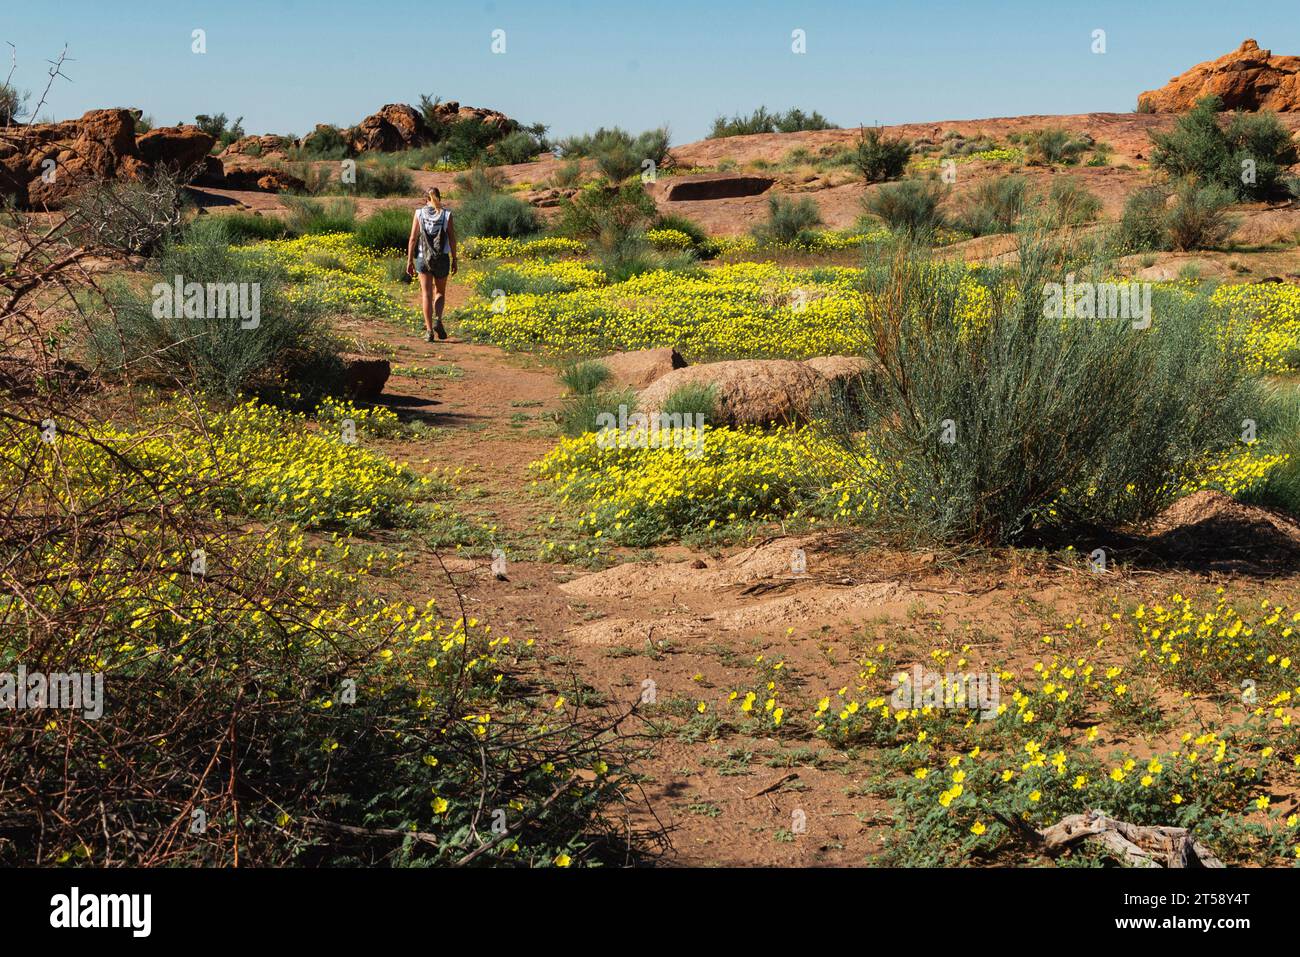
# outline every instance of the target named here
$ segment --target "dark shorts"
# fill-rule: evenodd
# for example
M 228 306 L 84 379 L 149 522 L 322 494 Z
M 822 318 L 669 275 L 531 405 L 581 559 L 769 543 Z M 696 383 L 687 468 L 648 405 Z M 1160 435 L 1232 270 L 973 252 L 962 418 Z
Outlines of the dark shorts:
M 450 255 L 446 253 L 435 255 L 431 264 L 425 262 L 424 256 L 417 256 L 415 266 L 418 273 L 430 274 L 436 278 L 446 278 L 450 272 Z

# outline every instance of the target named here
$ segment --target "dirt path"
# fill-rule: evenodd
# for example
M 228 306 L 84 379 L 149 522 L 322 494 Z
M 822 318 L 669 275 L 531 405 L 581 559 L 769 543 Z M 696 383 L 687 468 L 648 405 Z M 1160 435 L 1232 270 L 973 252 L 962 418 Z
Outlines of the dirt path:
M 808 733 L 807 719 L 819 698 L 861 683 L 862 662 L 887 640 L 905 667 L 925 660 L 933 648 L 964 649 L 973 670 L 1028 669 L 1039 658 L 1043 633 L 1062 635 L 1055 650 L 1087 652 L 1094 638 L 1065 626 L 1076 619 L 1097 624 L 1117 608 L 1213 585 L 1214 578 L 1183 572 L 1142 573 L 1101 581 L 1040 553 L 1028 557 L 1014 551 L 961 562 L 930 554 L 863 548 L 859 533 L 779 537 L 708 553 L 673 544 L 649 553 L 624 551 L 619 563 L 602 570 L 535 560 L 538 528 L 561 508 L 529 485 L 528 465 L 556 444 L 553 414 L 562 391 L 552 369 L 532 358 L 457 339 L 430 344 L 390 326 L 362 322 L 354 331 L 396 349 L 386 402 L 434 428 L 428 435 L 393 443 L 391 453 L 410 462 L 463 469 L 458 483 L 470 496 L 455 507 L 493 525 L 510 558 L 507 581 L 490 575 L 485 547 L 446 562 L 470 612 L 509 636 L 537 638 L 544 695 L 599 708 L 623 707 L 650 694 L 655 702 L 642 707 L 652 751 L 638 766 L 647 800 L 658 820 L 669 827 L 674 848 L 665 863 L 704 865 L 861 865 L 879 856 L 892 821 L 874 754 L 833 749 Z M 774 661 L 784 662 L 780 701 L 788 710 L 792 733 L 775 734 L 747 721 L 727 695 L 762 688 Z M 448 602 L 454 600 L 437 557 L 415 549 L 419 587 Z M 700 704 L 729 725 L 717 733 L 693 719 Z M 796 547 L 806 555 L 807 574 L 795 574 L 790 561 Z M 1295 592 L 1295 578 L 1259 587 Z M 654 820 L 644 807 L 634 812 L 637 822 L 648 827 Z M 452 306 L 464 300 L 464 289 L 452 286 Z M 802 816 L 807 832 L 795 834 L 791 824 Z

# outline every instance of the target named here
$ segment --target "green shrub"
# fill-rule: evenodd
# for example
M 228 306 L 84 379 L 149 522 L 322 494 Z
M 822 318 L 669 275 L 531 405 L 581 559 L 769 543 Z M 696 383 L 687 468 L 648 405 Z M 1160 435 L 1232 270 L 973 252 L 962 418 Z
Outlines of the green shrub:
M 193 242 L 196 238 L 212 233 L 214 242 L 219 240 L 234 245 L 240 245 L 284 238 L 287 234 L 286 223 L 277 217 L 257 215 L 246 213 L 229 213 L 199 216 L 193 219 L 184 230 L 188 241 Z
M 690 238 L 690 249 L 702 258 L 710 258 L 717 254 L 717 245 L 714 241 L 700 225 L 686 217 L 674 214 L 661 214 L 656 217 L 653 228 L 663 230 L 673 230 L 684 234 Z
M 1033 131 L 1025 135 L 1024 140 L 1026 162 L 1032 165 L 1071 165 L 1077 163 L 1082 154 L 1090 147 L 1090 140 L 1076 138 L 1066 130 L 1058 128 L 1047 128 Z
M 1054 177 L 1046 198 L 1045 223 L 1051 227 L 1078 226 L 1095 221 L 1103 208 L 1102 201 L 1073 177 Z
M 495 192 L 475 192 L 461 199 L 455 212 L 458 236 L 480 236 L 506 238 L 527 236 L 540 231 L 541 223 L 536 210 L 530 205 L 517 197 Z
M 600 232 L 589 244 L 590 250 L 611 283 L 619 283 L 661 267 L 664 259 L 654 251 L 642 232 L 630 231 L 611 225 Z
M 230 247 L 223 227 L 212 217 L 203 217 L 199 228 L 188 231 L 183 241 L 168 244 L 156 263 L 162 285 L 171 286 L 173 276 L 181 276 L 185 284 L 248 284 L 246 288 L 257 291 L 258 311 L 256 324 L 251 326 L 235 313 L 233 298 L 227 303 L 224 317 L 211 308 L 192 314 L 177 306 L 154 310 L 160 288 L 140 290 L 121 280 L 104 290 L 112 315 L 95 317 L 89 343 L 92 354 L 114 374 L 137 375 L 190 385 L 228 397 L 274 387 L 286 376 L 310 370 L 307 380 L 329 389 L 339 368 L 335 347 L 320 308 L 311 300 L 289 299 L 290 284 L 282 268 L 265 259 Z M 251 293 L 243 301 L 252 305 Z
M 1300 390 L 1294 382 L 1273 381 L 1261 390 L 1259 408 L 1254 415 L 1257 439 L 1269 453 L 1289 455 L 1289 459 L 1269 472 L 1263 481 L 1253 486 L 1240 496 L 1249 502 L 1282 509 L 1300 517 Z
M 227 238 L 230 243 L 239 244 L 284 238 L 288 231 L 286 224 L 283 220 L 275 216 L 246 213 L 230 213 L 201 218 L 213 220 L 225 229 Z
M 1023 176 L 1008 175 L 981 182 L 967 200 L 967 204 L 957 222 L 958 227 L 976 236 L 1013 231 L 1024 209 L 1028 182 Z
M 901 138 L 893 139 L 886 138 L 878 128 L 862 128 L 853 153 L 852 162 L 868 184 L 895 179 L 902 175 L 911 152 L 911 142 Z
M 1151 165 L 1174 179 L 1191 178 L 1204 185 L 1218 185 L 1242 200 L 1264 199 L 1285 194 L 1285 168 L 1297 161 L 1297 151 L 1289 133 L 1272 113 L 1250 114 L 1236 113 L 1225 127 L 1220 121 L 1221 100 L 1213 96 L 1200 99 L 1191 111 L 1179 117 L 1169 133 L 1152 132 Z M 1247 163 L 1253 164 L 1253 176 L 1249 174 Z
M 1164 189 L 1157 187 L 1144 187 L 1131 194 L 1125 203 L 1118 231 L 1118 239 L 1123 250 L 1132 252 L 1151 250 L 1161 250 L 1167 248 L 1167 240 L 1164 227 L 1168 194 Z
M 557 147 L 566 159 L 586 157 L 596 158 L 607 152 L 616 152 L 621 148 L 636 157 L 636 169 L 640 171 L 642 159 L 650 159 L 658 166 L 662 166 L 667 158 L 670 144 L 669 133 L 665 127 L 645 131 L 635 137 L 619 127 L 608 128 L 600 127 L 594 133 L 569 137 L 558 141 Z
M 401 195 L 410 196 L 416 193 L 415 183 L 408 170 L 397 165 L 385 163 L 359 164 L 356 168 L 356 182 L 352 184 L 338 183 L 339 191 L 346 194 L 379 198 Z
M 683 416 L 680 421 L 687 422 L 697 421 L 686 416 L 703 416 L 703 421 L 707 423 L 715 418 L 717 407 L 716 387 L 710 383 L 685 383 L 672 391 L 665 399 L 659 412 L 671 416 Z
M 542 145 L 534 135 L 524 130 L 516 130 L 495 143 L 490 152 L 493 162 L 500 165 L 519 164 L 531 162 L 542 150 Z
M 518 294 L 528 294 L 539 295 L 568 292 L 573 290 L 576 286 L 556 276 L 520 272 L 515 266 L 504 264 L 495 267 L 479 276 L 475 283 L 475 288 L 479 295 L 490 300 L 500 292 L 509 295 Z
M 562 204 L 560 216 L 555 230 L 562 235 L 583 239 L 594 239 L 612 230 L 622 233 L 643 232 L 657 214 L 657 205 L 638 180 L 614 188 L 597 183 L 584 188 Z
M 863 203 L 866 211 L 880 218 L 890 230 L 918 240 L 927 240 L 946 223 L 946 217 L 941 208 L 944 190 L 940 184 L 932 180 L 912 179 L 882 186 L 869 195 Z
M 341 159 L 348 155 L 348 148 L 342 132 L 338 127 L 324 124 L 318 126 L 302 140 L 301 146 L 290 152 L 294 158 L 304 158 L 316 160 Z
M 488 153 L 488 147 L 495 143 L 501 135 L 499 129 L 478 118 L 469 117 L 455 121 L 445 128 L 445 135 L 440 144 L 445 162 L 459 166 L 467 166 L 483 161 Z
M 29 94 L 18 89 L 8 82 L 0 82 L 0 127 L 7 127 L 13 125 L 24 112 L 29 98 Z
M 721 138 L 730 136 L 780 132 L 784 133 L 814 130 L 837 129 L 838 127 L 816 111 L 808 113 L 796 108 L 783 113 L 770 111 L 761 106 L 748 115 L 737 115 L 729 118 L 724 115 L 716 116 L 709 138 Z
M 1233 194 L 1228 189 L 1214 184 L 1200 185 L 1186 180 L 1176 188 L 1174 204 L 1167 210 L 1164 225 L 1168 246 L 1176 250 L 1184 251 L 1211 248 L 1223 242 L 1232 230 L 1234 224 L 1225 211 L 1233 203 Z
M 242 126 L 242 116 L 231 122 L 223 112 L 212 116 L 202 114 L 195 116 L 195 125 L 202 131 L 215 138 L 213 152 L 218 152 L 244 136 L 245 132 Z
M 631 144 L 632 136 L 620 127 L 607 128 L 600 127 L 593 133 L 576 135 L 564 138 L 557 142 L 557 148 L 565 158 L 592 157 L 609 146 L 619 144 Z
M 1014 542 L 1045 526 L 1114 526 L 1151 517 L 1174 497 L 1195 461 L 1233 445 L 1254 389 L 1239 345 L 1215 333 L 1222 323 L 1206 299 L 1161 292 L 1153 307 L 1155 329 L 1134 329 L 1128 320 L 1061 319 L 1046 308 L 1047 282 L 1065 282 L 1049 265 L 1059 254 L 1025 236 L 1015 277 L 987 281 L 991 316 L 974 324 L 963 308 L 968 273 L 963 264 L 938 264 L 901 251 L 886 268 L 866 271 L 862 337 L 881 368 L 877 387 L 863 394 L 876 426 L 864 440 L 872 455 L 862 479 L 880 500 L 882 521 L 902 536 L 952 542 Z
M 320 201 L 299 197 L 285 196 L 280 199 L 289 209 L 287 220 L 289 232 L 294 235 L 310 235 L 334 232 L 352 232 L 356 223 L 356 205 L 351 199 L 341 198 Z
M 576 159 L 571 159 L 563 162 L 557 167 L 550 180 L 552 186 L 559 188 L 568 188 L 576 186 L 581 179 L 582 169 L 580 161 Z
M 456 198 L 461 199 L 480 194 L 489 194 L 503 192 L 508 186 L 508 180 L 502 171 L 481 165 L 476 165 L 463 172 L 456 175 L 454 182 Z
M 378 251 L 407 250 L 414 211 L 405 207 L 387 207 L 378 210 L 357 224 L 354 233 L 356 241 L 364 247 Z
M 576 437 L 589 432 L 598 432 L 603 427 L 599 417 L 608 414 L 618 420 L 621 408 L 629 416 L 635 411 L 637 398 L 636 390 L 628 389 L 624 391 L 579 393 L 567 396 L 562 400 L 559 416 L 560 431 L 567 437 Z
M 588 395 L 597 391 L 609 378 L 611 373 L 607 366 L 597 361 L 584 361 L 569 364 L 562 369 L 559 377 L 562 384 L 574 395 Z
M 782 245 L 795 244 L 813 228 L 822 222 L 819 208 L 812 198 L 806 196 L 796 199 L 773 194 L 768 200 L 768 219 L 754 227 L 753 233 L 760 242 Z
M 612 144 L 596 154 L 595 161 L 597 169 L 612 185 L 618 185 L 642 170 L 641 157 L 636 153 L 633 146 L 625 144 Z

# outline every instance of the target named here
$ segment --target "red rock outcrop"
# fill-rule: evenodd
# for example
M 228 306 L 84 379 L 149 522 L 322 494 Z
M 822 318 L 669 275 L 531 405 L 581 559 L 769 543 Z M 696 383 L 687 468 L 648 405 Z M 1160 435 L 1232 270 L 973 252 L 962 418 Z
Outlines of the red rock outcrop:
M 370 151 L 389 152 L 421 147 L 428 144 L 432 139 L 430 130 L 420 112 L 405 104 L 388 104 L 348 131 L 345 136 L 352 151 L 358 153 Z
M 1300 111 L 1300 56 L 1273 56 L 1269 50 L 1260 49 L 1255 40 L 1247 39 L 1237 49 L 1217 59 L 1198 64 L 1158 89 L 1141 93 L 1138 99 L 1139 110 L 1144 112 L 1175 113 L 1190 110 L 1198 99 L 1212 94 L 1220 97 L 1225 109 L 1266 110 L 1281 112 Z
M 12 195 L 21 207 L 56 205 L 81 184 L 92 179 L 122 176 L 129 178 L 140 175 L 146 167 L 137 150 L 134 129 L 135 115 L 128 109 L 89 110 L 81 119 L 57 123 L 7 127 L 0 135 L 0 193 Z
M 361 153 L 370 151 L 391 152 L 422 147 L 434 141 L 437 137 L 423 113 L 408 104 L 389 104 L 342 133 L 351 153 Z M 462 107 L 455 101 L 437 104 L 432 110 L 433 120 L 440 128 L 457 121 L 472 119 L 478 120 L 501 133 L 507 132 L 515 126 L 510 119 L 498 111 L 473 107 Z
M 172 127 L 157 127 L 137 137 L 136 145 L 140 158 L 151 168 L 166 166 L 174 170 L 185 172 L 193 170 L 202 164 L 215 143 L 215 138 L 192 124 Z
M 0 132 L 0 193 L 11 195 L 24 208 L 57 207 L 87 182 L 112 178 L 132 180 L 163 166 L 188 174 L 201 173 L 208 166 L 208 153 L 215 140 L 194 126 L 162 127 L 137 137 L 134 129 L 138 111 L 123 109 L 90 110 L 82 118 L 58 123 L 8 127 Z

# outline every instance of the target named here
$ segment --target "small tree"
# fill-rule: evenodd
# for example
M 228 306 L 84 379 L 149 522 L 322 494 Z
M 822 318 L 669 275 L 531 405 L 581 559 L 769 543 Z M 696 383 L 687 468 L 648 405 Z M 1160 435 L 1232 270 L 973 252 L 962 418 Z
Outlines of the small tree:
M 1216 184 L 1200 184 L 1185 180 L 1175 192 L 1175 201 L 1166 213 L 1164 227 L 1168 242 L 1173 249 L 1183 251 L 1214 247 L 1220 244 L 1232 230 L 1233 224 L 1225 210 L 1233 203 L 1233 195 L 1229 190 Z
M 28 93 L 19 90 L 7 82 L 1 82 L 0 87 L 0 126 L 9 126 L 14 124 L 19 116 L 23 115 L 28 99 Z
M 246 134 L 242 125 L 242 116 L 230 122 L 224 112 L 212 116 L 204 114 L 195 115 L 195 123 L 199 129 L 216 139 L 215 147 L 223 148 Z
M 1249 201 L 1285 194 L 1285 167 L 1297 162 L 1297 151 L 1290 134 L 1272 113 L 1250 114 L 1237 112 L 1226 126 L 1219 120 L 1223 102 L 1217 97 L 1211 96 L 1200 99 L 1192 110 L 1178 119 L 1173 130 L 1167 133 L 1152 132 L 1152 166 L 1174 179 L 1192 178 L 1203 184 L 1214 184 L 1230 191 L 1237 199 Z
M 899 178 L 902 174 L 911 153 L 911 143 L 903 138 L 887 139 L 877 127 L 862 128 L 852 156 L 852 162 L 868 184 Z

